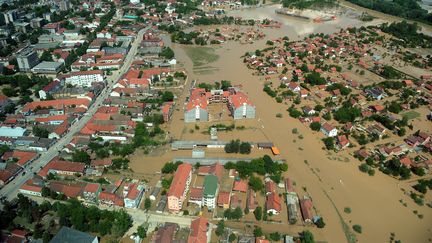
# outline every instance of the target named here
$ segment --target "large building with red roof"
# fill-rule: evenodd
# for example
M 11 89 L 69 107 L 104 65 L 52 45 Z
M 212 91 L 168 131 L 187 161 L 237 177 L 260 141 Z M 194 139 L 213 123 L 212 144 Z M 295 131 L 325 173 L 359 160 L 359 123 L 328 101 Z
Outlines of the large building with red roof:
M 39 176 L 45 177 L 50 173 L 65 175 L 69 175 L 69 176 L 77 174 L 83 175 L 85 171 L 85 166 L 87 166 L 83 163 L 65 161 L 61 161 L 56 159 L 54 159 L 48 163 L 43 169 L 39 171 Z
M 188 243 L 207 243 L 207 232 L 209 227 L 207 219 L 203 217 L 200 217 L 192 221 L 191 226 L 191 232 L 188 238 Z
M 80 107 L 86 109 L 90 106 L 91 100 L 92 99 L 84 98 L 72 98 L 68 99 L 47 100 L 41 101 L 35 101 L 28 103 L 22 108 L 22 112 L 24 113 L 33 111 L 37 109 L 45 108 L 58 109 L 64 109 L 70 107 Z
M 186 105 L 184 114 L 184 118 L 185 122 L 193 122 L 208 121 L 209 117 L 208 105 L 216 103 L 226 103 L 229 111 L 234 119 L 255 118 L 256 108 L 245 94 L 232 87 L 227 90 L 229 91 L 217 90 L 212 90 L 209 92 L 202 88 L 195 88 L 191 90 L 191 92 L 188 103 Z
M 178 213 L 181 209 L 190 185 L 192 176 L 192 165 L 187 163 L 182 163 L 184 164 L 179 165 L 177 171 L 176 171 L 167 195 L 168 201 L 168 208 L 170 212 Z
M 230 96 L 229 98 L 228 107 L 234 119 L 255 118 L 256 108 L 245 94 L 241 92 L 237 92 L 236 94 Z

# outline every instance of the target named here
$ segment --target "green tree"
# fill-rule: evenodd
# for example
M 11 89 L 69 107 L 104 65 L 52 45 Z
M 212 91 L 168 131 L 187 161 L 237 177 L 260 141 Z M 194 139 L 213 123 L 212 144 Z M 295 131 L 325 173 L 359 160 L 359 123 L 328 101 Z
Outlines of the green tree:
M 260 237 L 264 235 L 261 227 L 257 226 L 255 226 L 253 233 L 254 236 L 256 237 Z
M 321 128 L 321 124 L 318 122 L 313 122 L 310 124 L 310 128 L 314 131 L 319 131 Z
M 251 152 L 251 144 L 247 142 L 243 142 L 240 144 L 239 151 L 242 154 L 250 154 Z
M 312 233 L 308 230 L 301 232 L 301 243 L 315 243 L 314 237 Z
M 258 191 L 262 191 L 264 189 L 264 185 L 262 181 L 259 177 L 251 176 L 249 179 L 249 185 L 251 188 L 253 190 L 257 192 Z
M 40 127 L 37 126 L 33 127 L 33 134 L 37 137 L 44 138 L 48 138 L 49 134 L 49 131 L 47 129 Z
M 221 236 L 224 234 L 225 230 L 225 225 L 223 220 L 221 220 L 217 223 L 217 227 L 215 231 L 216 235 L 220 237 Z
M 262 219 L 262 207 L 258 206 L 254 211 L 254 213 L 253 211 L 256 220 L 259 221 Z
M 151 206 L 151 200 L 148 198 L 146 198 L 145 201 L 145 205 L 144 206 L 146 210 L 149 210 Z
M 269 238 L 273 241 L 279 242 L 281 239 L 281 234 L 278 232 L 272 232 L 274 233 L 270 233 Z
M 140 225 L 139 227 L 138 225 L 137 231 L 137 235 L 142 239 L 143 239 L 147 237 L 147 230 L 149 230 L 142 225 Z
M 353 230 L 358 233 L 362 233 L 362 226 L 357 224 L 356 224 L 352 226 Z
M 325 227 L 325 223 L 322 217 L 320 217 L 315 223 L 315 225 L 319 228 L 324 228 Z
M 72 156 L 72 160 L 75 162 L 79 162 L 89 164 L 91 160 L 90 157 L 90 155 L 86 152 L 78 150 L 75 150 Z
M 232 232 L 229 236 L 229 242 L 234 242 L 237 238 L 235 234 L 233 233 Z

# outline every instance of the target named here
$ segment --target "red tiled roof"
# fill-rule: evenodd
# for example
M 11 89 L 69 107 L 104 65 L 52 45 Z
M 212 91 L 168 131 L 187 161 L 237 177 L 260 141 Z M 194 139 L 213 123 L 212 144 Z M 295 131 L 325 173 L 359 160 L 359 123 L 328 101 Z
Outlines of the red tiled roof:
M 38 192 L 40 193 L 42 191 L 42 187 L 34 185 L 27 183 L 31 180 L 28 181 L 20 187 L 20 189 L 29 191 Z
M 36 101 L 29 103 L 26 104 L 22 110 L 25 112 L 36 109 L 38 107 L 44 108 L 51 107 L 60 109 L 64 107 L 70 107 L 74 105 L 77 106 L 82 106 L 88 108 L 90 104 L 90 100 L 85 98 L 78 98 L 74 99 L 70 98 L 72 99 L 62 99 L 54 100 Z
M 18 159 L 17 164 L 21 165 L 19 166 L 23 166 L 26 164 L 31 160 L 35 159 L 37 157 L 37 153 L 35 152 L 21 151 L 15 150 L 11 152 L 6 152 L 2 157 L 3 160 L 7 160 L 10 158 L 16 158 Z
M 182 196 L 186 186 L 186 182 L 192 170 L 192 165 L 187 163 L 182 163 L 184 164 L 179 165 L 175 174 L 168 192 L 168 197 L 170 196 L 174 196 L 178 198 Z
M 191 188 L 189 195 L 189 198 L 193 200 L 198 200 L 202 199 L 203 195 L 203 188 L 198 188 L 195 187 Z
M 230 103 L 236 108 L 243 106 L 245 104 L 252 106 L 253 106 L 252 102 L 249 99 L 246 94 L 239 92 L 238 92 L 235 94 L 230 96 Z
M 129 190 L 126 196 L 126 198 L 133 200 L 135 200 L 138 196 L 140 194 L 140 190 L 138 190 L 138 184 L 136 183 L 132 183 L 130 184 L 129 185 Z
M 188 239 L 188 243 L 207 243 L 207 233 L 208 221 L 207 219 L 203 217 L 200 217 L 192 221 L 191 226 L 191 232 Z
M 96 183 L 89 183 L 84 187 L 84 191 L 87 192 L 95 193 L 99 190 L 100 186 L 100 184 Z
M 218 196 L 217 203 L 218 206 L 229 205 L 230 201 L 230 192 L 221 192 L 223 191 L 219 192 Z
M 272 209 L 276 210 L 278 212 L 282 211 L 281 210 L 281 202 L 280 198 L 277 194 L 273 192 L 267 196 L 266 204 L 266 208 L 267 210 Z
M 49 170 L 64 171 L 79 173 L 83 173 L 85 168 L 85 164 L 83 163 L 64 161 L 62 161 L 54 159 L 48 163 L 48 164 L 37 174 L 43 177 L 47 176 Z
M 91 161 L 91 166 L 95 167 L 100 166 L 108 166 L 112 165 L 112 160 L 107 158 L 105 159 L 95 160 Z
M 51 184 L 50 182 L 50 189 L 59 193 L 63 193 L 66 197 L 71 198 L 76 198 L 82 193 L 80 192 L 84 189 L 81 186 L 77 185 L 69 185 L 61 184 L 56 182 L 52 182 Z
M 312 201 L 309 199 L 304 199 L 300 200 L 300 207 L 302 214 L 304 220 L 311 220 L 312 218 L 312 214 L 311 210 L 312 206 Z
M 267 181 L 265 185 L 266 193 L 269 193 L 276 192 L 276 185 L 272 180 L 268 180 L 270 181 Z
M 52 121 L 65 121 L 68 117 L 68 115 L 51 115 L 53 116 L 43 117 L 39 117 L 35 118 L 35 121 L 41 123 L 46 123 Z
M 248 187 L 248 182 L 246 180 L 242 180 L 242 179 L 240 180 L 235 180 L 234 182 L 233 189 L 231 190 L 235 191 L 246 192 Z

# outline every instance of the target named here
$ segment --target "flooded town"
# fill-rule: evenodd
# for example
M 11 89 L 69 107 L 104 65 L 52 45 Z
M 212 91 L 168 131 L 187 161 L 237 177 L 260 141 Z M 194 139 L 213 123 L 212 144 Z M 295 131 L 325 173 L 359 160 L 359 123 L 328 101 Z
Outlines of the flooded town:
M 354 0 L 232 1 L 75 1 L 3 1 L 0 17 L 0 80 L 1 85 L 0 122 L 0 242 L 185 242 L 196 243 L 219 242 L 432 242 L 432 175 L 432 47 L 430 3 L 410 0 L 410 7 L 397 2 L 400 12 L 416 10 L 418 15 L 397 13 L 382 0 L 372 7 Z

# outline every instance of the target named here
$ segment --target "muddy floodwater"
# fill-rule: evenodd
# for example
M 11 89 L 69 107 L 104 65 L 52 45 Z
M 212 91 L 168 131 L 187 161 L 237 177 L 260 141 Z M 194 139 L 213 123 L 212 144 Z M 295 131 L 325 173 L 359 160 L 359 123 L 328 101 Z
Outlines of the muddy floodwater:
M 402 190 L 410 191 L 410 184 L 393 179 L 379 172 L 373 177 L 359 172 L 358 167 L 360 163 L 350 155 L 343 152 L 337 154 L 323 150 L 322 135 L 312 131 L 297 120 L 290 118 L 286 111 L 287 105 L 277 103 L 262 91 L 264 81 L 263 77 L 255 76 L 243 63 L 242 57 L 246 52 L 264 48 L 266 40 L 287 35 L 293 41 L 311 33 L 332 33 L 349 26 L 360 26 L 364 23 L 346 16 L 338 17 L 335 21 L 316 23 L 276 14 L 274 11 L 277 6 L 271 6 L 232 11 L 230 15 L 246 18 L 267 18 L 279 21 L 284 25 L 279 29 L 263 29 L 268 37 L 252 44 L 242 44 L 232 41 L 219 46 L 211 46 L 213 55 L 219 55 L 205 64 L 211 72 L 194 72 L 194 64 L 187 52 L 187 48 L 200 48 L 167 43 L 174 49 L 180 68 L 185 68 L 189 74 L 189 80 L 212 83 L 216 80 L 231 80 L 234 85 L 241 85 L 256 107 L 257 118 L 249 125 L 255 129 L 246 131 L 247 134 L 254 132 L 261 138 L 272 142 L 281 150 L 281 157 L 288 162 L 289 168 L 285 176 L 293 179 L 296 183 L 296 189 L 299 194 L 311 196 L 317 213 L 324 218 L 326 225 L 324 229 L 312 228 L 316 240 L 331 242 L 354 242 L 347 240 L 349 234 L 354 234 L 359 242 L 388 242 L 393 233 L 395 239 L 404 242 L 430 242 L 432 235 L 431 227 L 432 217 L 432 210 L 426 206 L 418 207 Z M 197 136 L 185 135 L 192 127 L 182 122 L 184 103 L 189 89 L 185 89 L 178 97 L 177 105 L 171 122 L 166 128 L 171 138 L 178 139 Z M 143 173 L 151 167 L 151 174 L 172 157 L 180 155 L 167 149 L 165 153 L 151 158 L 151 166 L 142 155 L 132 161 L 132 170 Z M 265 230 L 297 234 L 299 229 L 285 225 L 281 226 L 263 225 Z M 353 224 L 360 224 L 364 230 L 362 234 L 353 233 L 352 228 Z M 229 133 L 222 135 L 225 140 L 238 138 L 233 131 L 233 137 Z M 351 213 L 344 213 L 345 206 L 351 208 Z M 283 118 L 276 118 L 277 113 L 283 114 Z M 291 133 L 294 128 L 298 129 L 298 134 Z M 423 215 L 422 220 L 414 212 Z M 298 139 L 299 133 L 304 138 Z M 246 135 L 252 140 L 254 136 Z M 426 198 L 428 202 L 432 198 Z

